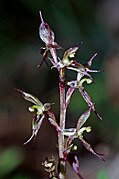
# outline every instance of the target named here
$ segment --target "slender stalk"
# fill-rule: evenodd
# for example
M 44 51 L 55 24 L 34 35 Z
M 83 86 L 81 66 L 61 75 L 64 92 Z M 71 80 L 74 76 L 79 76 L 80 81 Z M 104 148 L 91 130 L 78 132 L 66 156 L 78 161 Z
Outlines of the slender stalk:
M 62 132 L 65 128 L 66 111 L 66 101 L 65 97 L 66 99 L 65 90 L 65 73 L 66 69 L 64 68 L 62 68 L 58 70 L 59 74 L 59 89 L 60 95 L 59 93 L 60 97 L 60 128 Z M 63 133 L 61 132 L 58 133 L 58 138 L 59 154 L 59 179 L 65 179 L 66 173 L 66 162 L 62 159 L 64 159 L 63 153 L 65 144 L 64 137 Z M 56 49 L 52 48 L 51 47 L 50 52 L 55 63 L 58 63 L 57 58 Z
M 60 99 L 60 128 L 63 132 L 63 129 L 65 129 L 66 112 L 66 106 L 65 91 L 65 68 L 63 68 L 59 70 L 59 83 Z M 64 140 L 64 136 L 62 132 L 59 132 L 58 134 L 58 138 L 59 154 L 59 172 L 60 170 L 59 175 L 59 179 L 65 179 L 66 173 L 66 168 L 65 164 L 66 165 L 64 160 L 62 159 L 64 158 L 63 154 L 65 142 Z

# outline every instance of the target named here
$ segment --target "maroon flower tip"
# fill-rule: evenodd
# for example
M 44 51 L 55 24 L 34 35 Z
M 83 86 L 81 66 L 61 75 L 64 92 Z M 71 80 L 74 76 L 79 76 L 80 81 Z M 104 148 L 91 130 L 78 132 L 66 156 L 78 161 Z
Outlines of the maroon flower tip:
M 23 93 L 23 91 L 17 88 L 15 88 L 16 91 L 22 93 Z
M 40 17 L 42 24 L 44 22 L 41 11 L 39 11 Z

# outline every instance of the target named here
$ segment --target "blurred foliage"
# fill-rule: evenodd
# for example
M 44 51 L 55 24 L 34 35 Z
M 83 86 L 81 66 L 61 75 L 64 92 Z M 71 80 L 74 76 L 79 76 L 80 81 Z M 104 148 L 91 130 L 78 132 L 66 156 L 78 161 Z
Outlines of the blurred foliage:
M 14 147 L 9 147 L 11 148 L 7 148 L 6 150 L 0 152 L 0 178 L 2 178 L 8 175 L 12 172 L 18 167 L 19 167 L 23 160 L 23 154 L 19 149 Z
M 97 175 L 97 179 L 108 179 L 108 177 L 107 172 L 103 169 L 99 171 Z

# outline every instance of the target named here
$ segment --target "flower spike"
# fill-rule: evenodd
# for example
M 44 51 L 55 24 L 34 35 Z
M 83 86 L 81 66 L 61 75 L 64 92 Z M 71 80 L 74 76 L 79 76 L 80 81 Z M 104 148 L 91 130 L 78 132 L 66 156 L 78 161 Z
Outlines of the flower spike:
M 58 57 L 57 53 L 57 49 L 62 48 L 55 41 L 55 34 L 47 22 L 46 23 L 42 14 L 40 10 L 39 13 L 40 17 L 39 36 L 45 45 L 40 50 L 40 54 L 42 55 L 42 59 L 37 67 L 41 67 L 44 62 L 49 66 L 49 63 L 51 63 L 50 69 L 56 68 L 58 73 L 59 81 L 58 85 L 59 87 L 59 121 L 57 122 L 55 115 L 51 110 L 51 106 L 55 103 L 43 103 L 35 96 L 29 93 L 27 93 L 19 89 L 15 89 L 21 93 L 22 97 L 28 102 L 33 103 L 28 108 L 29 111 L 33 113 L 32 124 L 32 131 L 30 136 L 24 144 L 25 145 L 29 142 L 36 137 L 40 129 L 44 119 L 47 118 L 51 125 L 56 129 L 58 140 L 58 147 L 59 153 L 57 165 L 54 157 L 50 158 L 46 157 L 44 162 L 42 164 L 44 168 L 48 173 L 48 179 L 62 179 L 66 178 L 66 162 L 69 162 L 74 171 L 80 179 L 84 179 L 80 173 L 79 162 L 78 157 L 74 153 L 78 146 L 74 144 L 74 139 L 78 139 L 87 150 L 99 158 L 104 161 L 103 154 L 99 154 L 95 152 L 89 143 L 85 140 L 84 136 L 85 132 L 89 133 L 92 129 L 91 126 L 84 126 L 90 116 L 92 110 L 100 120 L 102 118 L 97 112 L 94 104 L 89 94 L 84 87 L 84 81 L 88 84 L 94 83 L 91 73 L 101 72 L 101 70 L 90 69 L 97 54 L 96 52 L 84 65 L 75 60 L 75 55 L 79 48 L 82 44 L 82 42 L 76 46 L 72 46 L 67 49 L 63 53 L 62 58 Z M 77 89 L 88 106 L 88 108 L 77 120 L 76 126 L 70 128 L 66 128 L 66 124 L 67 110 L 69 104 L 72 96 L 76 89 Z M 66 81 L 67 77 L 67 71 L 72 70 L 76 75 L 75 79 L 68 82 Z M 66 84 L 69 86 L 67 88 Z

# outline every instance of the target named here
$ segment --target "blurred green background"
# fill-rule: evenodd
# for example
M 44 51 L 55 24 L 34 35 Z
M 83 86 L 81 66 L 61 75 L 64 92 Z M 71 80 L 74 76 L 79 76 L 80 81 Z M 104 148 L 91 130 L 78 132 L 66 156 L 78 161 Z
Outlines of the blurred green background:
M 97 110 L 101 115 L 103 120 L 99 121 L 93 113 L 86 125 L 92 125 L 92 132 L 85 136 L 95 149 L 101 153 L 105 153 L 106 157 L 106 161 L 103 165 L 98 159 L 91 155 L 80 145 L 77 153 L 81 163 L 81 170 L 84 176 L 89 179 L 110 179 L 119 178 L 119 173 L 117 168 L 119 160 L 115 166 L 115 158 L 117 158 L 119 150 L 119 63 L 119 0 L 105 0 L 62 0 L 58 1 L 54 0 L 37 0 L 33 1 L 29 0 L 1 0 L 0 3 L 0 179 L 31 179 L 46 178 L 47 174 L 45 173 L 41 164 L 45 157 L 53 155 L 57 156 L 57 148 L 56 144 L 57 140 L 55 129 L 45 119 L 36 139 L 25 146 L 22 144 L 28 139 L 31 134 L 31 126 L 32 116 L 27 109 L 29 103 L 23 100 L 19 94 L 15 91 L 15 87 L 35 95 L 43 102 L 55 102 L 53 109 L 58 119 L 59 112 L 58 77 L 55 69 L 51 70 L 44 63 L 40 69 L 36 68 L 42 58 L 40 54 L 40 48 L 44 46 L 39 37 L 38 31 L 40 23 L 39 10 L 41 10 L 44 18 L 48 23 L 55 33 L 56 37 L 56 41 L 63 49 L 58 51 L 58 55 L 61 57 L 63 53 L 68 47 L 76 45 L 82 41 L 83 43 L 76 56 L 78 62 L 85 63 L 96 51 L 98 54 L 92 66 L 95 69 L 104 69 L 105 73 L 93 74 L 95 83 L 85 86 L 96 105 Z M 67 120 L 67 127 L 74 127 L 79 116 L 83 112 L 87 109 L 87 106 L 77 91 L 73 96 L 72 100 L 68 109 Z M 68 167 L 68 179 L 76 177 L 73 173 L 71 168 Z M 74 73 L 67 73 L 67 80 L 74 79 Z M 108 171 L 114 168 L 113 172 Z

